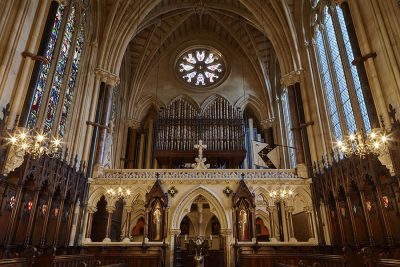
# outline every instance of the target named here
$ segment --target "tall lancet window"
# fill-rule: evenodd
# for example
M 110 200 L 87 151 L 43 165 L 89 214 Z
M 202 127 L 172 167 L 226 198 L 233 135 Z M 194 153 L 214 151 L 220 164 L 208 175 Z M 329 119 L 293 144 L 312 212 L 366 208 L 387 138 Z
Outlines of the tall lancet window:
M 84 42 L 84 29 L 83 24 L 84 12 L 82 9 L 82 0 L 70 0 L 66 6 L 59 4 L 55 1 L 52 2 L 47 23 L 53 25 L 50 27 L 46 26 L 43 35 L 41 44 L 43 51 L 39 50 L 38 55 L 42 53 L 49 63 L 48 64 L 42 63 L 35 65 L 32 77 L 32 81 L 25 102 L 25 107 L 21 117 L 22 121 L 20 125 L 31 129 L 35 128 L 47 134 L 51 133 L 60 137 L 64 137 L 66 133 L 66 128 L 77 82 L 79 68 Z M 51 14 L 56 9 L 55 15 Z
M 344 20 L 343 13 L 340 6 L 333 4 L 322 6 L 318 6 L 319 11 L 319 23 L 315 29 L 316 53 L 320 72 L 321 84 L 322 86 L 333 138 L 340 141 L 344 137 L 342 136 L 361 129 L 367 133 L 371 131 L 371 126 L 356 66 L 351 65 L 354 57 L 347 28 Z M 321 1 L 318 5 L 322 5 L 331 1 Z
M 284 89 L 281 97 L 282 109 L 282 110 L 286 135 L 287 152 L 289 157 L 289 167 L 291 168 L 295 168 L 296 164 L 296 155 L 294 139 L 292 128 L 292 124 L 290 116 L 290 110 L 288 98 L 288 93 L 287 89 Z

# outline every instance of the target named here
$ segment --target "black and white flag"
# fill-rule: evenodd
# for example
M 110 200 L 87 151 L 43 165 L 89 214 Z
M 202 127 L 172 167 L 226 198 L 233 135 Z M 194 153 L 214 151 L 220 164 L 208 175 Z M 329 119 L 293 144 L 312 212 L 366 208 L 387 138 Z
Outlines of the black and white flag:
M 252 155 L 254 165 L 264 168 L 278 168 L 279 166 L 279 151 L 278 147 L 276 147 L 272 149 L 270 145 L 269 144 L 255 141 L 254 142 L 253 140 L 252 145 L 253 157 Z

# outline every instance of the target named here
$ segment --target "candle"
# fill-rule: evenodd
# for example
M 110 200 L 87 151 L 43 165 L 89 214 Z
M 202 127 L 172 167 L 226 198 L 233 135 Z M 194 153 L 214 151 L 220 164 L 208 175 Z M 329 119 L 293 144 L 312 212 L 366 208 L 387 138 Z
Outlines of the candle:
M 185 234 L 184 239 L 185 237 L 185 241 L 187 241 L 187 234 Z
M 212 235 L 210 233 L 210 240 L 212 240 Z

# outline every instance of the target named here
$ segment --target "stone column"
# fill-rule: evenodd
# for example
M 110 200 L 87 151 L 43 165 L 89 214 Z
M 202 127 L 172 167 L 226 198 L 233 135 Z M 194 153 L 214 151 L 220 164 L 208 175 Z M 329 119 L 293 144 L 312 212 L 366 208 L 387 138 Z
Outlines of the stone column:
M 115 207 L 113 206 L 107 206 L 106 209 L 108 214 L 107 225 L 106 229 L 105 238 L 104 237 L 103 242 L 111 242 L 110 236 L 110 232 L 112 221 L 112 217 L 114 210 L 115 212 Z
M 133 210 L 129 203 L 129 206 L 125 206 L 126 214 L 125 234 L 125 236 L 122 242 L 130 242 L 130 230 L 131 218 L 131 214 Z
M 170 230 L 169 228 L 170 242 L 170 249 L 168 253 L 169 253 L 169 266 L 179 266 L 178 263 L 175 258 L 175 250 L 176 245 L 180 245 L 180 240 L 177 239 L 181 237 L 179 237 L 181 232 L 180 229 L 175 229 L 171 228 Z M 180 260 L 179 262 L 180 265 Z M 181 259 L 177 259 L 179 260 Z M 175 262 L 174 260 L 175 259 Z
M 275 224 L 274 215 L 276 211 L 276 207 L 274 202 L 273 201 L 269 201 L 267 211 L 268 209 L 270 221 L 270 241 L 273 242 L 278 242 L 275 235 Z
M 84 242 L 91 242 L 91 234 L 93 218 L 94 213 L 97 211 L 97 207 L 93 206 L 90 206 L 87 208 L 88 212 L 87 223 L 85 237 Z
M 294 207 L 292 206 L 285 206 L 286 214 L 287 225 L 288 233 L 289 242 L 297 242 L 297 240 L 294 235 L 294 231 L 293 224 L 292 216 L 294 209 Z
M 249 138 L 248 143 L 249 141 L 249 147 L 248 145 L 249 151 L 248 149 L 247 153 L 250 154 L 250 159 L 252 159 L 252 152 L 253 154 L 252 147 L 252 142 L 254 139 L 254 134 L 253 119 L 251 118 L 248 119 L 249 129 Z M 248 168 L 251 169 L 255 168 L 254 167 L 254 164 L 252 160 L 251 161 L 251 165 L 249 164 Z
M 151 119 L 150 121 L 149 119 L 149 124 L 147 138 L 146 154 L 145 167 L 146 169 L 150 169 L 151 167 L 152 152 L 153 140 L 153 119 Z
M 138 167 L 136 168 L 140 169 L 143 169 L 143 165 L 144 149 L 145 135 L 142 133 L 140 136 L 139 150 L 138 157 Z
M 306 211 L 308 223 L 309 226 L 309 230 L 310 236 L 308 241 L 311 242 L 316 242 L 315 235 L 313 220 L 312 215 L 312 211 L 313 211 L 312 207 L 308 206 L 304 208 L 305 213 Z
M 137 133 L 138 131 L 137 130 L 140 126 L 140 122 L 136 120 L 129 120 L 128 125 L 131 131 L 130 130 L 131 133 L 129 137 L 127 138 L 130 138 L 129 141 L 128 155 L 126 156 L 128 157 L 127 166 L 128 169 L 132 169 L 134 168 L 135 158 L 135 154 L 137 147 L 136 148 Z
M 102 69 L 96 69 L 95 73 L 106 86 L 105 93 L 102 105 L 103 105 L 101 116 L 101 123 L 99 131 L 99 136 L 96 149 L 95 158 L 94 173 L 94 177 L 99 176 L 103 171 L 103 163 L 105 146 L 109 121 L 111 115 L 112 97 L 113 93 L 113 89 L 119 82 L 119 78 L 118 76 L 107 71 Z
M 300 87 L 300 82 L 303 75 L 301 70 L 298 70 L 282 76 L 281 83 L 287 88 L 288 92 L 288 99 L 290 110 L 289 109 L 290 114 L 293 134 L 296 150 L 296 166 L 298 175 L 302 177 L 308 177 L 308 173 L 307 168 L 305 164 L 305 149 L 303 140 L 302 136 L 301 123 L 302 109 L 301 111 L 302 103 L 298 101 L 302 101 L 301 97 L 298 94 L 296 88 Z
M 203 229 L 203 203 L 198 203 L 198 209 L 197 209 L 199 217 L 198 228 L 198 232 L 199 236 L 205 236 L 205 229 Z

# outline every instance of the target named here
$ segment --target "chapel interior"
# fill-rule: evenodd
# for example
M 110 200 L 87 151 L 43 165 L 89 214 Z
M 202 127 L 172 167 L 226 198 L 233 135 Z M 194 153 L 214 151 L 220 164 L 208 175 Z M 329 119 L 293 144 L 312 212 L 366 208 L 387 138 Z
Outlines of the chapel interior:
M 0 0 L 0 266 L 57 267 L 297 267 L 400 266 L 400 0 Z

